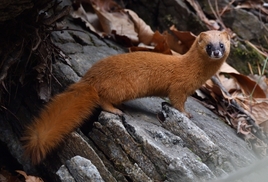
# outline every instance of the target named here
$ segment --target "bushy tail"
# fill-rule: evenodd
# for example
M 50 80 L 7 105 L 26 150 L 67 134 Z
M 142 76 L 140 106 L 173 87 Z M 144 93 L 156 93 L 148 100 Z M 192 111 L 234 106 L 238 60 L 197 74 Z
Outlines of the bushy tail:
M 24 146 L 25 154 L 31 158 L 33 164 L 37 164 L 54 148 L 63 140 L 65 136 L 71 132 L 81 124 L 82 124 L 83 120 L 92 114 L 94 108 L 98 106 L 99 99 L 98 94 L 94 88 L 85 82 L 81 81 L 72 85 L 64 92 L 60 94 L 55 96 L 53 100 L 49 102 L 47 106 L 42 110 L 38 118 L 36 118 L 32 124 L 27 127 L 25 134 L 22 140 L 24 142 Z

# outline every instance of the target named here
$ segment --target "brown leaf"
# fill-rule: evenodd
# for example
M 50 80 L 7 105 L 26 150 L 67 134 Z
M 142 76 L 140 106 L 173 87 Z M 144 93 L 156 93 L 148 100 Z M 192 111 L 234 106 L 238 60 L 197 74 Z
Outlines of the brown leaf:
M 130 39 L 132 43 L 137 44 L 139 39 L 136 31 L 135 30 L 135 26 L 133 22 L 130 17 L 129 13 L 125 12 L 118 4 L 111 0 L 92 0 L 90 1 L 83 1 L 83 4 L 76 3 L 73 12 L 70 14 L 75 18 L 80 18 L 90 30 L 94 32 L 103 37 L 109 35 L 113 34 L 119 36 L 115 38 L 122 36 L 124 36 Z
M 132 42 L 137 44 L 138 42 L 138 35 L 135 31 L 135 27 L 133 22 L 129 19 L 129 15 L 126 12 L 122 11 L 117 11 L 111 12 L 113 11 L 107 11 L 104 9 L 99 7 L 95 4 L 94 3 L 93 7 L 99 19 L 99 21 L 103 29 L 106 34 L 110 34 L 113 30 L 114 31 L 119 35 L 123 35 L 128 37 Z
M 133 46 L 129 48 L 129 52 L 143 51 L 148 51 L 153 52 L 153 48 L 145 47 L 141 47 Z
M 221 89 L 210 80 L 207 80 L 205 84 L 204 83 L 205 88 L 209 90 L 210 94 L 214 99 L 215 101 L 217 100 L 217 96 L 221 96 L 221 97 L 223 96 L 222 93 Z
M 268 99 L 256 99 L 252 100 L 252 99 L 241 98 L 237 97 L 236 100 L 244 109 L 248 111 L 248 113 L 252 116 L 256 123 L 260 125 L 268 121 Z M 268 132 L 268 128 L 266 128 L 267 133 Z
M 248 75 L 249 79 L 250 78 L 259 84 L 259 85 L 266 94 L 267 98 L 268 96 L 268 78 L 267 80 L 266 76 L 262 76 L 258 75 L 254 74 L 256 75 Z
M 152 41 L 152 42 L 156 44 L 155 48 L 151 51 L 165 54 L 172 54 L 172 53 L 167 43 L 166 38 L 166 37 L 162 35 L 162 34 L 157 31 L 153 34 Z
M 220 69 L 219 72 L 223 73 L 227 73 L 234 78 L 241 88 L 242 92 L 246 95 L 248 95 L 253 94 L 251 95 L 255 98 L 266 98 L 266 95 L 264 91 L 256 82 L 252 80 L 248 77 L 242 74 L 241 74 L 236 70 L 230 66 L 226 63 L 224 63 Z M 254 92 L 254 93 L 251 92 L 255 91 Z
M 81 21 L 85 23 L 86 27 L 87 27 L 92 31 L 96 33 L 100 36 L 103 37 L 103 28 L 102 28 L 100 23 L 98 17 L 95 12 L 92 8 L 90 9 L 89 7 L 86 12 L 84 8 L 81 3 L 77 3 L 76 6 L 71 13 L 70 13 L 73 18 L 77 19 L 81 19 Z M 90 11 L 91 9 L 93 10 L 91 11 Z M 91 6 L 90 4 L 89 6 Z
M 218 72 L 231 73 L 235 73 L 239 74 L 239 72 L 228 64 L 229 63 L 224 62 L 220 68 Z
M 129 47 L 133 46 L 133 44 L 129 37 L 125 36 L 126 35 L 121 35 L 117 34 L 115 30 L 111 30 L 113 31 L 111 32 L 115 41 L 120 44 L 124 46 Z
M 232 78 L 227 78 L 223 75 L 221 75 L 218 77 L 220 81 L 224 87 L 230 94 L 238 90 L 240 90 L 240 88 L 236 81 Z
M 190 48 L 194 41 L 195 41 L 196 37 L 194 34 L 188 31 L 180 31 L 175 28 L 175 26 L 171 26 L 170 29 L 177 39 L 176 40 L 178 41 L 177 46 L 181 46 L 178 48 L 173 48 L 176 47 L 176 43 L 175 46 L 170 46 L 172 49 L 179 53 L 183 54 L 187 52 Z M 171 38 L 168 38 L 170 45 L 174 45 L 170 39 Z M 178 49 L 180 50 L 177 50 Z
M 230 75 L 236 79 L 242 90 L 245 95 L 251 95 L 255 98 L 266 98 L 266 95 L 259 85 L 257 83 L 246 76 L 241 74 L 231 73 L 228 74 Z
M 25 172 L 20 170 L 17 170 L 15 171 L 24 176 L 26 182 L 44 182 L 41 178 L 33 176 L 28 176 Z
M 128 9 L 124 10 L 128 13 L 131 18 L 131 19 L 134 23 L 135 27 L 135 31 L 137 32 L 139 40 L 139 42 L 143 43 L 147 45 L 149 45 L 151 43 L 153 36 L 154 32 L 152 31 L 151 27 L 146 24 L 141 18 L 139 18 L 137 14 L 131 10 Z
M 102 11 L 111 12 L 121 12 L 123 10 L 120 5 L 119 5 L 115 2 L 112 0 L 87 0 L 89 1 L 91 2 L 91 4 L 97 7 Z M 87 2 L 88 1 L 86 0 L 83 2 Z
M 251 133 L 251 131 L 250 126 L 249 126 L 245 117 L 238 117 L 236 123 L 237 121 L 237 133 L 241 133 L 245 135 L 247 135 Z

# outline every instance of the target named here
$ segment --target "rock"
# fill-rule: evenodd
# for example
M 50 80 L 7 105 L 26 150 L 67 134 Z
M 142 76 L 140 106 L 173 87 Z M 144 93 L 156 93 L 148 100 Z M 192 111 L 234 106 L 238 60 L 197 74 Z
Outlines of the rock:
M 134 10 L 145 22 L 151 26 L 153 30 L 158 30 L 161 32 L 169 29 L 173 24 L 179 30 L 186 31 L 190 30 L 194 33 L 198 34 L 202 31 L 206 30 L 206 27 L 204 23 L 200 21 L 199 17 L 191 10 L 185 1 L 181 1 L 167 0 L 163 1 L 155 0 L 149 2 L 145 0 L 139 0 L 134 2 L 131 1 L 126 3 L 128 8 Z M 188 21 L 181 21 L 186 20 Z
M 71 174 L 69 172 L 65 165 L 62 165 L 58 171 L 55 173 L 61 178 L 59 179 L 63 182 L 75 182 L 75 180 Z
M 84 158 L 79 156 L 75 156 L 69 160 L 67 160 L 65 165 L 62 165 L 58 171 L 56 173 L 60 178 L 62 182 L 75 182 L 73 181 L 80 182 L 84 182 L 85 180 L 89 182 L 104 182 L 97 168 L 92 164 L 90 160 Z

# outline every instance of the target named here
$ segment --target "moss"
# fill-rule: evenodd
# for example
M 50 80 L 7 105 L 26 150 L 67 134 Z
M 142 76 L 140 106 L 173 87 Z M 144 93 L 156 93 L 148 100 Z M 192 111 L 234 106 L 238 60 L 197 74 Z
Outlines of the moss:
M 249 45 L 245 43 L 239 42 L 238 42 L 236 46 L 232 46 L 229 58 L 227 61 L 227 62 L 241 73 L 244 74 L 248 75 L 250 72 L 249 68 L 248 67 L 248 62 L 251 66 L 253 71 L 253 73 L 258 73 L 258 65 L 262 66 L 263 64 L 264 56 L 263 56 Z
M 177 19 L 173 18 L 175 17 L 169 14 L 168 14 L 164 16 L 164 23 L 165 21 L 168 26 L 179 24 L 178 23 Z

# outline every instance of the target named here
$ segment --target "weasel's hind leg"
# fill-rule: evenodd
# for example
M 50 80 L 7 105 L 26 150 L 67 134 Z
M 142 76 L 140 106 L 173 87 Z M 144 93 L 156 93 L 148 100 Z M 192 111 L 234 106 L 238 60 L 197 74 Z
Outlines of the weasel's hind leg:
M 117 115 L 122 116 L 123 114 L 124 113 L 120 110 L 116 108 L 110 103 L 106 101 L 101 100 L 100 103 L 101 108 L 106 111 Z

